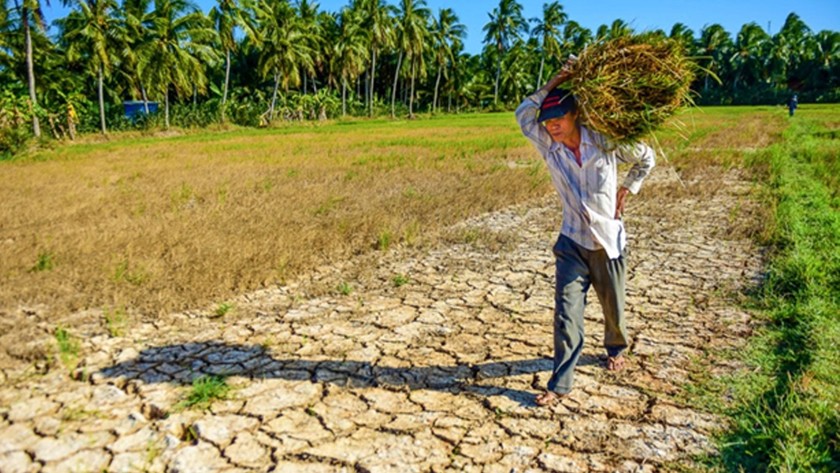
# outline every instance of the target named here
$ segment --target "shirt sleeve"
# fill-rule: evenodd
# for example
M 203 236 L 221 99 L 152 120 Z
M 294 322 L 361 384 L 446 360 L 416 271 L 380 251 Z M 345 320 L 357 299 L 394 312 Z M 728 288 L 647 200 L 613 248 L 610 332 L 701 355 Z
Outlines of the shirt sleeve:
M 648 176 L 655 165 L 655 153 L 651 147 L 643 143 L 638 143 L 631 145 L 619 146 L 616 152 L 617 159 L 626 163 L 633 164 L 624 181 L 623 185 L 634 194 L 638 193 L 645 178 Z
M 540 105 L 547 95 L 547 91 L 540 90 L 530 96 L 526 97 L 517 109 L 515 113 L 517 121 L 524 135 L 540 152 L 543 156 L 547 155 L 553 141 L 550 135 L 537 121 L 537 114 Z

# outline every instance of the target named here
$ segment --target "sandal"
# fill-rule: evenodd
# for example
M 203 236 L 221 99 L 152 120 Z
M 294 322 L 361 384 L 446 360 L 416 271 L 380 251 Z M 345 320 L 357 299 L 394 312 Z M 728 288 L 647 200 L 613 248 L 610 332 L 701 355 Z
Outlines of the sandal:
M 606 370 L 616 372 L 622 371 L 625 367 L 625 358 L 621 355 L 616 356 L 607 356 L 607 365 Z
M 552 391 L 545 391 L 535 397 L 535 402 L 538 406 L 545 407 L 550 407 L 559 404 L 561 399 L 565 396 Z

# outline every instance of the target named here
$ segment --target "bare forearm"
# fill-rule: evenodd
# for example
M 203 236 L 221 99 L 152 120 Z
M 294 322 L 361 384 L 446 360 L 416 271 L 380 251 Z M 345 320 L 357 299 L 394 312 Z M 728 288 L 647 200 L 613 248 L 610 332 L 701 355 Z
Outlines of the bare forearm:
M 548 81 L 540 90 L 541 91 L 549 92 L 568 80 L 571 76 L 571 69 L 575 60 L 574 56 L 570 56 L 566 63 L 559 73 L 551 77 Z
M 568 73 L 560 71 L 560 73 L 550 78 L 548 82 L 540 89 L 540 91 L 549 92 L 568 80 Z

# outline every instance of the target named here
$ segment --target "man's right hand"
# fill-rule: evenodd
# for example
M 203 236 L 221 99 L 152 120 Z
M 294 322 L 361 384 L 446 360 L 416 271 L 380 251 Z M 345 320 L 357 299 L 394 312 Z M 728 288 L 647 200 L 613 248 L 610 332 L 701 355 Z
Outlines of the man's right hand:
M 576 56 L 570 55 L 566 62 L 559 72 L 548 81 L 543 87 L 545 91 L 549 92 L 561 84 L 569 80 L 572 75 L 572 67 L 577 58 Z
M 574 55 L 570 55 L 561 70 L 559 75 L 564 76 L 566 80 L 572 76 L 572 72 L 575 64 L 578 58 Z

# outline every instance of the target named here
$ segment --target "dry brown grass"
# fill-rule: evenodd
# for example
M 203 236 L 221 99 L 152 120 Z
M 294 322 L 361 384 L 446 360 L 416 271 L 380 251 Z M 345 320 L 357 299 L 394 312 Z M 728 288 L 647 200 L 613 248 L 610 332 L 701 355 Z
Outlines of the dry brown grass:
M 678 132 L 674 128 L 657 133 L 657 141 L 667 157 L 657 156 L 657 172 L 670 167 L 680 176 L 681 182 L 674 179 L 657 184 L 649 182 L 641 194 L 634 198 L 646 214 L 659 218 L 663 225 L 682 226 L 686 217 L 671 205 L 684 199 L 709 200 L 726 186 L 732 172 L 757 181 L 765 178 L 759 166 L 744 167 L 744 160 L 781 139 L 788 120 L 783 109 L 768 107 L 715 107 L 711 108 L 693 108 L 675 118 L 683 122 L 683 130 Z M 752 193 L 760 189 L 756 187 L 738 197 L 738 202 L 727 215 L 721 214 L 720 238 L 752 238 L 759 240 L 766 224 L 772 217 L 773 210 L 757 203 L 760 199 Z
M 692 179 L 697 174 L 709 173 L 709 166 L 719 166 L 725 168 L 739 166 L 746 154 L 754 152 L 781 140 L 781 135 L 786 125 L 786 117 L 781 110 L 770 107 L 717 107 L 713 108 L 692 108 L 673 118 L 681 123 L 678 129 L 664 130 L 657 134 L 657 142 L 665 152 L 668 159 L 686 179 Z M 663 163 L 664 159 L 659 159 L 659 164 Z
M 550 191 L 538 159 L 519 135 L 511 116 L 488 116 L 409 123 L 335 124 L 319 128 L 195 135 L 165 139 L 153 138 L 66 147 L 42 155 L 43 161 L 0 164 L 0 175 L 5 183 L 0 193 L 0 242 L 4 256 L 0 265 L 0 308 L 7 312 L 23 305 L 44 304 L 56 315 L 84 308 L 130 307 L 148 314 L 216 303 L 238 293 L 282 281 L 306 269 L 401 242 L 416 243 L 449 224 L 475 214 L 519 202 Z
M 414 122 L 368 122 L 264 131 L 240 131 L 161 138 L 136 138 L 62 147 L 29 161 L 0 163 L 2 207 L 0 211 L 0 314 L 17 311 L 20 307 L 41 304 L 46 315 L 54 319 L 83 308 L 111 310 L 118 308 L 148 315 L 180 309 L 213 306 L 239 293 L 281 282 L 311 268 L 365 252 L 377 251 L 399 242 L 410 244 L 436 241 L 442 228 L 477 213 L 494 210 L 552 192 L 542 161 L 520 135 L 512 116 L 504 114 L 454 117 Z M 745 148 L 762 146 L 775 139 L 784 122 L 774 118 L 771 111 L 751 109 L 719 109 L 682 117 L 691 135 L 687 143 L 672 133 L 659 134 L 671 161 L 687 175 L 721 163 L 721 154 L 737 160 Z M 658 198 L 655 190 L 639 198 Z

